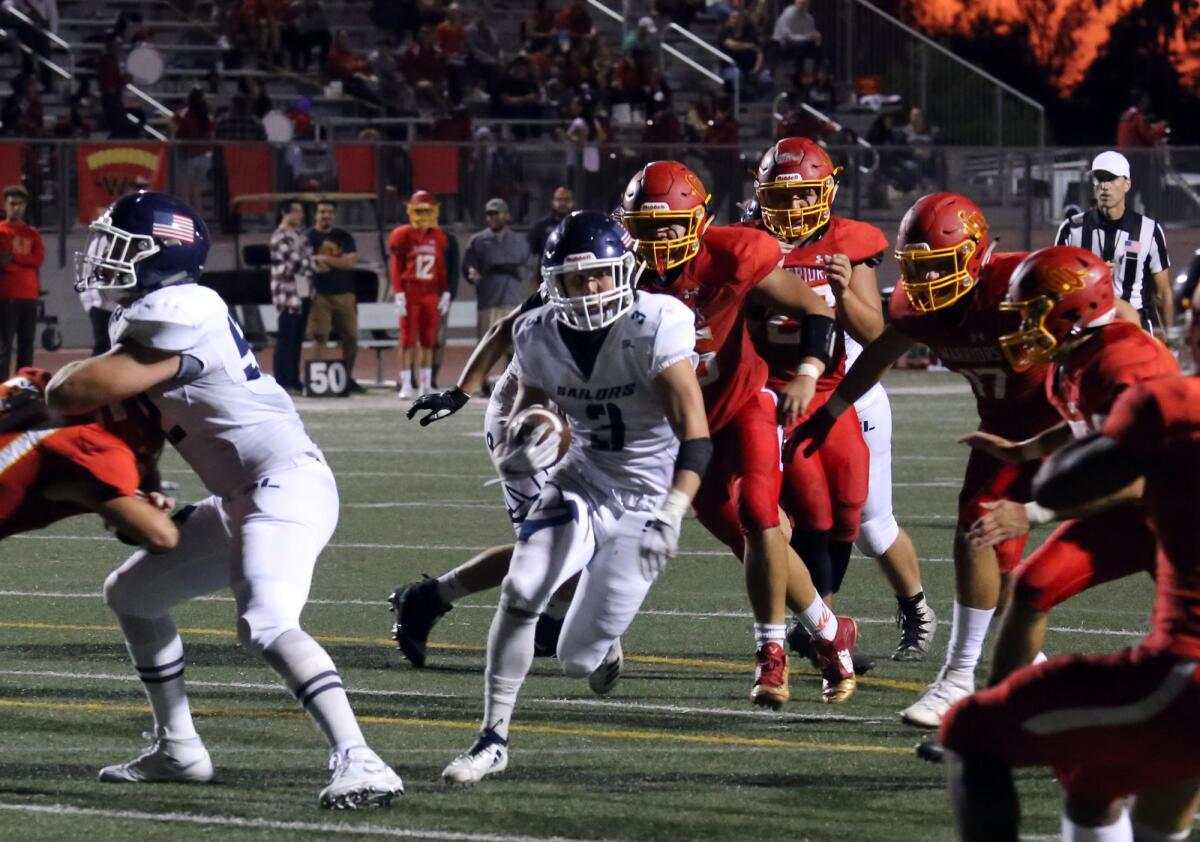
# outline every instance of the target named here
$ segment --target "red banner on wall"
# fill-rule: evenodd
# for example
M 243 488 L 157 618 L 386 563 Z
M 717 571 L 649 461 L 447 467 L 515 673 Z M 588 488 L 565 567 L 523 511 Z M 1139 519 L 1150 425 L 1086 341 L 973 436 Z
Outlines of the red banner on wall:
M 137 189 L 165 191 L 167 158 L 165 143 L 123 143 L 119 144 L 82 144 L 78 147 L 77 160 L 79 207 L 79 221 L 84 224 L 90 223 L 115 200 Z
M 229 199 L 232 200 L 243 195 L 267 193 L 273 192 L 273 175 L 274 169 L 271 145 L 264 143 L 243 143 L 241 144 L 224 144 L 222 148 L 223 152 Z M 270 201 L 240 205 L 238 209 L 240 213 L 268 213 L 273 210 Z
M 0 143 L 0 186 L 6 186 L 23 183 L 23 162 L 26 145 L 19 143 Z
M 459 148 L 454 146 L 413 146 L 411 150 L 413 181 L 415 188 L 427 190 L 437 195 L 453 194 L 459 192 Z
M 336 159 L 338 182 L 338 189 L 343 192 L 367 192 L 374 193 L 376 189 L 376 147 L 372 144 L 346 144 L 336 146 Z

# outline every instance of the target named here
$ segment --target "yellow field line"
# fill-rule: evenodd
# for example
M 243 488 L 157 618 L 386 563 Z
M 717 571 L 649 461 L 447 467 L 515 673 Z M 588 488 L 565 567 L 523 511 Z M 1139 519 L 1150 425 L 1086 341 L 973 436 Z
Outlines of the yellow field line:
M 713 671 L 745 673 L 752 671 L 753 665 L 749 662 L 642 655 L 627 655 L 625 661 L 632 663 L 695 668 Z M 34 623 L 0 622 L 0 629 L 10 629 L 52 631 L 78 631 L 119 632 L 116 626 Z M 864 676 L 857 679 L 860 684 L 904 690 L 921 691 L 927 687 L 924 683 Z M 394 642 L 389 639 L 354 636 L 315 635 L 319 642 L 335 644 L 355 644 L 393 646 Z M 233 638 L 237 634 L 231 629 L 179 628 L 180 634 Z M 480 653 L 485 651 L 484 647 L 467 645 L 431 643 L 428 648 L 439 650 L 472 653 Z M 816 672 L 794 670 L 793 674 L 803 678 L 815 678 Z
M 861 745 L 810 741 L 713 735 L 694 735 L 631 729 L 616 730 L 544 725 L 513 724 L 511 730 L 519 733 L 722 746 L 761 748 L 782 748 L 855 753 L 911 754 L 912 748 L 869 745 Z M 148 706 L 128 705 L 94 702 L 44 702 L 0 698 L 0 709 L 15 709 L 101 713 L 151 713 Z M 479 729 L 478 721 L 445 720 L 361 715 L 357 719 L 361 723 L 408 727 L 437 728 L 474 731 Z M 299 711 L 271 711 L 255 709 L 192 708 L 193 715 L 206 717 L 285 720 L 308 719 L 307 714 Z

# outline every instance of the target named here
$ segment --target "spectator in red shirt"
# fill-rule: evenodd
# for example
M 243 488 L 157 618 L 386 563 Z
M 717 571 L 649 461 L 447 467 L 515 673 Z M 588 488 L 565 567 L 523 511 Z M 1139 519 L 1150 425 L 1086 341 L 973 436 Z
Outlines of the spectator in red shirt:
M 6 219 L 0 223 L 0 352 L 0 381 L 8 379 L 12 363 L 14 336 L 16 343 L 16 368 L 32 366 L 39 294 L 39 269 L 44 260 L 44 245 L 39 231 L 24 221 L 28 200 L 28 193 L 22 185 L 12 185 L 4 189 Z
M 1130 162 L 1131 178 L 1134 192 L 1142 209 L 1147 212 L 1156 204 L 1162 177 L 1155 154 L 1150 151 L 1152 147 L 1166 142 L 1170 129 L 1165 121 L 1153 120 L 1150 115 L 1151 99 L 1145 91 L 1135 88 L 1131 93 L 1129 106 L 1121 115 L 1117 129 L 1117 146 L 1124 151 Z
M 521 23 L 521 38 L 525 46 L 525 51 L 531 54 L 539 53 L 553 43 L 556 20 L 556 14 L 549 4 L 549 0 L 536 0 L 534 7 Z
M 587 8 L 586 0 L 575 0 L 558 15 L 556 23 L 557 30 L 568 37 L 573 42 L 589 40 L 595 35 L 594 26 Z
M 433 30 L 427 26 L 422 26 L 418 31 L 416 39 L 408 42 L 401 53 L 399 64 L 401 72 L 416 91 L 418 97 L 436 105 L 442 101 L 447 77 L 447 65 L 445 57 L 435 42 Z
M 447 7 L 446 20 L 439 24 L 434 33 L 434 43 L 443 54 L 446 66 L 447 94 L 452 102 L 462 101 L 466 62 L 466 31 L 463 21 L 462 10 L 458 3 L 452 3 Z
M 202 88 L 194 87 L 189 93 L 185 106 L 174 114 L 170 122 L 171 135 L 173 139 L 187 142 L 178 147 L 177 154 L 180 189 L 183 199 L 201 214 L 202 210 L 203 181 L 211 174 L 211 147 L 199 142 L 213 140 L 215 131 L 215 124 L 210 115 L 208 104 Z
M 643 129 L 641 140 L 642 144 L 681 144 L 685 142 L 683 125 L 673 111 L 670 97 L 660 91 L 654 94 L 652 111 Z M 677 157 L 676 153 L 664 149 L 661 153 L 656 152 L 647 156 L 654 159 L 671 159 Z

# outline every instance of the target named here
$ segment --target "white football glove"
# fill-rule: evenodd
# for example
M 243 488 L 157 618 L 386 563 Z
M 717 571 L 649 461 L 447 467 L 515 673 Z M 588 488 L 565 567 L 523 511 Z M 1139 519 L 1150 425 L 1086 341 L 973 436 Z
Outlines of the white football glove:
M 403 292 L 395 293 L 394 302 L 396 317 L 401 319 L 405 318 L 407 313 L 406 296 Z
M 547 425 L 540 428 L 523 443 L 515 443 L 506 437 L 496 457 L 496 467 L 501 476 L 506 479 L 514 479 L 527 477 L 550 467 L 557 459 L 561 441 L 561 434 Z
M 449 291 L 444 291 L 441 295 L 438 305 L 438 311 L 440 315 L 445 315 L 449 312 L 451 304 L 451 295 Z
M 677 553 L 681 529 L 682 520 L 690 505 L 690 499 L 686 493 L 674 488 L 659 509 L 652 513 L 645 526 L 639 545 L 639 567 L 644 578 L 652 583 Z

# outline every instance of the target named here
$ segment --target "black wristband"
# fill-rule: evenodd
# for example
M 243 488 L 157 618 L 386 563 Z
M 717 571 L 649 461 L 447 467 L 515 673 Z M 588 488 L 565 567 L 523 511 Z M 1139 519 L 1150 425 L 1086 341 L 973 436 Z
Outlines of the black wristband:
M 819 359 L 827 368 L 832 357 L 836 336 L 836 323 L 832 318 L 823 315 L 809 314 L 803 318 L 800 348 L 800 359 L 811 357 Z
M 689 439 L 681 442 L 675 464 L 675 472 L 690 470 L 703 477 L 713 453 L 713 446 L 710 438 L 703 438 L 699 439 Z

